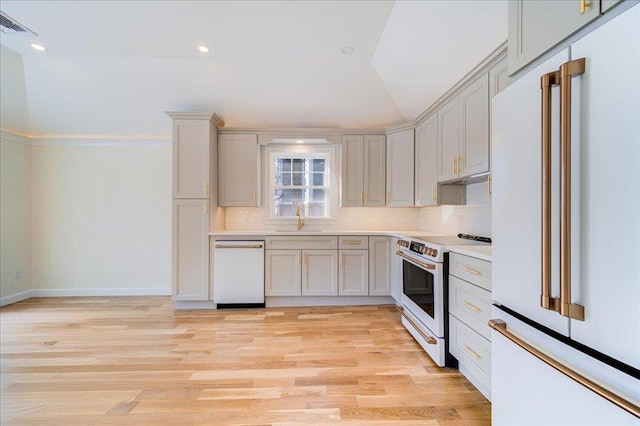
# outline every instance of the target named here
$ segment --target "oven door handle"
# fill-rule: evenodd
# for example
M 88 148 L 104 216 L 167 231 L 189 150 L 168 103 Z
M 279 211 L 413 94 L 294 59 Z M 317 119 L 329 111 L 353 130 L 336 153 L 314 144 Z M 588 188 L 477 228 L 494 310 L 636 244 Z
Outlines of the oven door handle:
M 396 251 L 396 254 L 401 257 L 410 262 L 424 269 L 429 270 L 434 270 L 436 269 L 436 265 L 424 263 L 416 260 L 406 255 L 400 251 Z

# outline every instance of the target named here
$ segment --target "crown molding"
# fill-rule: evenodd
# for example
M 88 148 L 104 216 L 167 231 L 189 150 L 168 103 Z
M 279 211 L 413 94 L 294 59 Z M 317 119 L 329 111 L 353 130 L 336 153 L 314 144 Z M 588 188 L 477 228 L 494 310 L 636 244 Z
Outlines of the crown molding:
M 204 111 L 165 111 L 166 114 L 173 119 L 181 119 L 204 120 L 208 120 L 214 123 L 216 127 L 221 128 L 225 126 L 225 123 L 216 113 Z
M 36 135 L 20 132 L 6 128 L 0 128 L 1 135 L 3 140 L 5 139 L 31 146 L 102 146 L 106 147 L 125 146 L 142 146 L 146 147 L 153 146 L 171 146 L 171 135 Z

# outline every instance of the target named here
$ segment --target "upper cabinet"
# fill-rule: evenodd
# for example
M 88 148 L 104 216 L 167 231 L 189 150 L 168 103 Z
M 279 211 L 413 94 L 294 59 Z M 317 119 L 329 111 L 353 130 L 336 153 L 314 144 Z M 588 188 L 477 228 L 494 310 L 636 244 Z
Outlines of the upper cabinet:
M 437 167 L 437 149 L 438 145 L 437 114 L 435 113 L 429 116 L 420 124 L 415 128 L 415 206 L 424 206 L 437 205 L 438 178 Z
M 619 2 L 619 0 L 576 0 L 554 1 L 526 0 L 509 1 L 508 8 L 508 41 L 509 73 L 513 74 L 580 29 Z
M 385 206 L 385 135 L 344 135 L 342 139 L 342 180 L 341 202 L 343 207 L 374 206 Z
M 213 152 L 211 145 L 215 143 L 216 131 L 215 127 L 210 120 L 210 114 L 201 118 L 195 117 L 184 118 L 188 114 L 170 113 L 173 121 L 173 198 L 183 199 L 208 198 L 212 183 L 210 171 L 211 156 Z
M 230 207 L 259 207 L 261 203 L 260 190 L 260 150 L 256 134 L 221 134 L 218 139 L 219 206 Z
M 488 172 L 489 168 L 489 80 L 488 73 L 483 73 L 469 84 L 456 96 L 443 105 L 438 111 L 437 115 L 438 143 L 438 182 L 460 179 L 473 175 Z
M 392 131 L 387 134 L 386 164 L 387 206 L 414 206 L 414 128 L 405 130 L 397 131 Z

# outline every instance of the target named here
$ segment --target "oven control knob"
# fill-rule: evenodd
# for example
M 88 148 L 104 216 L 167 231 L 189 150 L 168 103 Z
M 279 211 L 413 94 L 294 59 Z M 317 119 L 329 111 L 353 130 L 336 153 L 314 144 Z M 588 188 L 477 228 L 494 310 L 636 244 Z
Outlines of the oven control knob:
M 398 243 L 399 246 L 403 247 L 407 247 L 409 246 L 409 242 L 404 240 L 399 240 Z
M 432 256 L 433 250 L 434 249 L 429 248 L 426 250 L 426 254 L 429 256 Z
M 419 252 L 422 254 L 428 254 L 429 249 L 424 246 L 419 248 Z
M 437 256 L 438 251 L 435 249 L 431 249 L 431 256 L 435 256 L 433 257 Z

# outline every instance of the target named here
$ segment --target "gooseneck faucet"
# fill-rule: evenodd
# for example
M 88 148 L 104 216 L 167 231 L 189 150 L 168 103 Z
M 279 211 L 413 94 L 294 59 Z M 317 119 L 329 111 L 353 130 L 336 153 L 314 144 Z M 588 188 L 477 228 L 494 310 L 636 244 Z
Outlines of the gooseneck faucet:
M 302 215 L 301 203 L 298 203 L 297 207 L 296 216 L 298 216 L 298 220 L 297 229 L 300 230 L 303 228 L 304 224 L 305 217 L 303 216 Z

